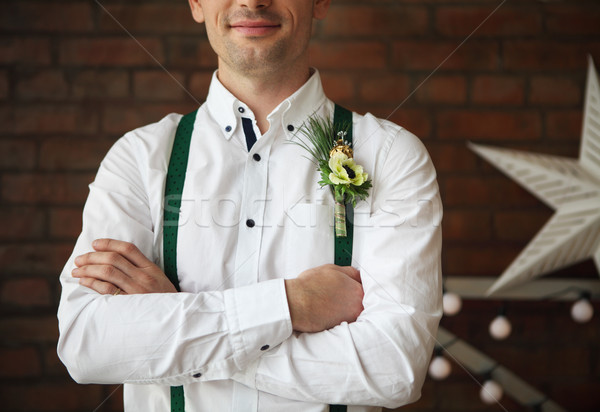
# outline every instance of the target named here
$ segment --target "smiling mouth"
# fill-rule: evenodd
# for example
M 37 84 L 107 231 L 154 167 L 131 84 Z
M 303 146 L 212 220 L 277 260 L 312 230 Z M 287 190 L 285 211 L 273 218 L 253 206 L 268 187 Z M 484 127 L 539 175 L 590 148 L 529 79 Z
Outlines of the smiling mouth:
M 248 36 L 262 36 L 270 34 L 281 27 L 279 24 L 274 23 L 266 21 L 240 21 L 242 22 L 237 22 L 230 25 L 230 28 L 241 34 Z

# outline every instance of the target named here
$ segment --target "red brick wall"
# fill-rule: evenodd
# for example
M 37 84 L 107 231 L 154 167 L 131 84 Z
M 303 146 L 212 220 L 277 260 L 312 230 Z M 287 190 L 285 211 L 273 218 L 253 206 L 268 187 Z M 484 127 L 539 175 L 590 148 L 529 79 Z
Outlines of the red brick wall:
M 183 113 L 194 109 L 194 98 L 202 102 L 216 61 L 201 26 L 192 23 L 186 0 L 99 1 L 137 40 L 132 40 L 95 1 L 65 1 L 19 0 L 0 3 L 0 409 L 8 411 L 91 411 L 115 388 L 74 385 L 55 355 L 57 328 L 55 315 L 60 289 L 56 279 L 79 231 L 81 209 L 96 168 L 109 146 L 126 130 L 157 120 L 170 111 Z M 334 0 L 328 20 L 316 25 L 312 54 L 313 64 L 320 68 L 328 95 L 341 104 L 399 122 L 422 138 L 436 163 L 445 207 L 443 264 L 445 276 L 498 276 L 550 215 L 552 211 L 465 148 L 470 141 L 575 157 L 578 153 L 588 52 L 600 66 L 600 4 L 596 1 L 507 1 L 465 42 L 474 29 L 500 4 L 501 0 Z M 506 342 L 496 343 L 487 334 L 487 324 L 495 316 L 499 302 L 467 302 L 460 316 L 443 320 L 443 325 L 518 373 L 569 410 L 587 411 L 600 408 L 599 315 L 587 325 L 576 325 L 569 319 L 567 303 L 509 303 L 514 332 Z M 423 399 L 406 411 L 460 411 L 501 410 L 500 406 L 485 407 L 478 400 L 478 386 L 455 365 L 453 374 L 446 382 L 426 382 Z M 598 272 L 589 261 L 561 272 L 562 276 L 596 277 Z M 100 410 L 121 410 L 119 391 Z M 502 404 L 507 410 L 527 410 L 506 397 Z M 153 58 L 169 70 L 170 78 Z

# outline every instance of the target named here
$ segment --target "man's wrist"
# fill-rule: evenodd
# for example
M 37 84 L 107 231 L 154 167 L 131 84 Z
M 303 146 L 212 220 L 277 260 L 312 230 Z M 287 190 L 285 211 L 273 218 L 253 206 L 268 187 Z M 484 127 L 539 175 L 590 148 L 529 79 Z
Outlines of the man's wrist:
M 293 329 L 297 331 L 302 331 L 302 318 L 304 311 L 302 308 L 301 290 L 299 286 L 299 279 L 297 278 L 295 279 L 286 279 L 285 282 L 286 295 L 289 309 L 292 326 Z

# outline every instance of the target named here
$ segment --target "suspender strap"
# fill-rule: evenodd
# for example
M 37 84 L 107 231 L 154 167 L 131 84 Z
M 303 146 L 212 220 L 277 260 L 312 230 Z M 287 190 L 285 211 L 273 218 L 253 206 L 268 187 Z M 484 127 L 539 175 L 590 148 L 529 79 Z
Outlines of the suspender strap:
M 163 252 L 165 273 L 178 291 L 180 291 L 179 280 L 177 274 L 177 247 L 178 225 L 182 193 L 188 161 L 191 138 L 197 110 L 182 117 L 179 123 L 176 133 L 166 178 L 163 229 Z M 342 238 L 335 237 L 335 264 L 345 266 L 351 265 L 352 255 L 353 223 L 353 209 L 351 205 L 346 205 L 346 222 L 347 236 Z M 350 144 L 352 140 L 352 112 L 335 104 L 334 119 L 335 130 L 344 129 L 344 125 L 350 125 L 345 138 Z M 185 408 L 183 386 L 171 387 L 171 412 L 184 412 Z M 330 405 L 330 412 L 345 412 L 348 408 L 343 405 Z
M 189 150 L 194 123 L 197 111 L 195 111 L 183 116 L 179 123 L 176 133 L 167 173 L 165 188 L 164 210 L 163 233 L 163 247 L 164 267 L 165 273 L 178 291 L 180 291 L 179 280 L 177 274 L 177 247 L 178 225 L 181 203 L 182 192 L 184 184 L 189 155 Z
M 185 405 L 184 390 L 183 386 L 174 386 L 170 388 L 171 402 L 171 412 L 185 412 Z
M 351 204 L 346 204 L 346 231 L 347 235 L 344 237 L 339 237 L 335 236 L 335 265 L 346 266 L 351 265 L 352 255 L 353 233 L 353 208 Z M 350 144 L 352 144 L 352 112 L 336 104 L 334 111 L 334 129 L 336 132 L 340 130 L 346 130 L 347 132 L 344 139 Z
M 346 237 L 338 237 L 334 235 L 335 243 L 335 247 L 334 264 L 341 266 L 347 266 L 351 265 L 353 240 L 353 208 L 351 204 L 346 204 Z M 334 111 L 334 131 L 344 130 L 348 131 L 344 139 L 352 145 L 352 112 L 336 104 Z M 344 405 L 330 405 L 330 412 L 346 412 L 348 407 Z
M 177 247 L 178 225 L 182 193 L 188 161 L 190 143 L 197 110 L 181 117 L 176 133 L 169 164 L 165 187 L 163 231 L 163 253 L 165 273 L 176 289 L 180 292 L 179 280 L 177 274 Z M 171 399 L 171 412 L 184 412 L 185 406 L 183 386 L 170 387 Z

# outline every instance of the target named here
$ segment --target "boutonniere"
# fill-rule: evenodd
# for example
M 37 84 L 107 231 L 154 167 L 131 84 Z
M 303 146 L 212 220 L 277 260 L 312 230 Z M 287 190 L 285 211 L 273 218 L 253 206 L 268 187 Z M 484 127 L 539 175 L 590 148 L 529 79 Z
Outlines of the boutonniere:
M 368 190 L 372 185 L 362 166 L 356 164 L 353 158 L 353 150 L 350 143 L 345 140 L 346 136 L 351 124 L 340 125 L 336 128 L 332 120 L 318 117 L 310 117 L 299 130 L 307 139 L 293 142 L 305 149 L 311 156 L 311 161 L 316 164 L 317 168 L 320 172 L 321 179 L 318 183 L 322 187 L 327 185 L 331 188 L 335 201 L 334 211 L 335 217 L 335 231 L 336 237 L 346 237 L 346 204 L 351 204 L 355 207 L 358 200 L 365 200 L 368 196 Z

